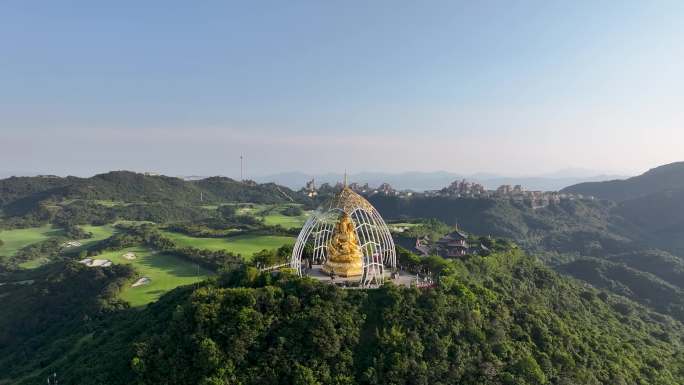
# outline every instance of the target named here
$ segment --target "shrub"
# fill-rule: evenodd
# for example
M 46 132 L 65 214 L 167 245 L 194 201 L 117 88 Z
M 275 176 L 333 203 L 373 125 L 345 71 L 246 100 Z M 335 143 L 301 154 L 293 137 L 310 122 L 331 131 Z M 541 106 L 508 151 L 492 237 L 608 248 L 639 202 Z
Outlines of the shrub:
M 286 216 L 290 216 L 293 217 L 302 215 L 303 213 L 302 209 L 298 206 L 288 206 L 288 207 L 282 210 L 282 214 Z

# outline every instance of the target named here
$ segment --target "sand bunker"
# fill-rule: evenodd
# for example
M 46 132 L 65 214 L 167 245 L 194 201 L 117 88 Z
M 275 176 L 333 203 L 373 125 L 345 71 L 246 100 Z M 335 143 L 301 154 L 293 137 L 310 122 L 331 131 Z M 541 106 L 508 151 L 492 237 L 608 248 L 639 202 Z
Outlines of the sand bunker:
M 136 287 L 148 284 L 151 282 L 151 279 L 147 277 L 143 277 L 139 279 L 136 282 L 132 284 L 132 287 Z
M 74 247 L 78 247 L 82 245 L 80 242 L 76 241 L 70 241 L 65 243 L 61 245 L 66 248 Z
M 122 257 L 128 260 L 132 260 L 136 259 L 136 257 L 135 253 L 131 252 L 124 253 Z
M 107 259 L 97 259 L 87 258 L 80 261 L 78 262 L 90 267 L 108 267 L 112 265 L 111 261 Z

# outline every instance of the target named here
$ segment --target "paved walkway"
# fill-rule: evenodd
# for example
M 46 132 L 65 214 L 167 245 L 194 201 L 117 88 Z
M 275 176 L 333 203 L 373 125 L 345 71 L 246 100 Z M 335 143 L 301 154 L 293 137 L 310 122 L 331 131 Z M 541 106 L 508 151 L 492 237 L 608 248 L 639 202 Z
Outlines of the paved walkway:
M 328 274 L 322 270 L 322 265 L 313 265 L 311 270 L 303 271 L 304 275 L 311 277 L 322 282 L 334 284 L 341 286 L 352 285 L 360 282 L 361 278 L 360 276 L 354 277 L 342 277 L 336 276 L 333 281 Z M 394 284 L 409 287 L 416 282 L 416 276 L 407 272 L 402 271 L 396 278 L 392 279 L 391 277 L 391 273 L 386 271 L 385 274 L 385 281 L 392 281 Z

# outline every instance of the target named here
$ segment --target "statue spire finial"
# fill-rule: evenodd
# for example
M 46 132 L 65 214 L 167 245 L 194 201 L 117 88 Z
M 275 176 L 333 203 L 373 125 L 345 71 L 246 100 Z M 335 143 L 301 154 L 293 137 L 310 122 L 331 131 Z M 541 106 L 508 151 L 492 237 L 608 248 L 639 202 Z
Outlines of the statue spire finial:
M 346 187 L 347 187 L 347 172 L 345 168 L 344 175 L 344 179 L 343 186 Z

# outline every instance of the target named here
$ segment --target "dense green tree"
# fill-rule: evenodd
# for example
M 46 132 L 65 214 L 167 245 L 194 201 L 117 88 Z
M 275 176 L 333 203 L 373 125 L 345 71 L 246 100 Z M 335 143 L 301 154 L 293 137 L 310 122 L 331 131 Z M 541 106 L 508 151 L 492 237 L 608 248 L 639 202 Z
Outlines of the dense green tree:
M 233 205 L 220 205 L 217 209 L 219 216 L 225 220 L 232 220 L 235 216 L 237 211 L 235 206 Z
M 563 278 L 515 249 L 511 249 L 483 257 L 474 256 L 460 261 L 434 260 L 426 265 L 443 269 L 441 285 L 433 289 L 411 289 L 388 284 L 377 290 L 344 290 L 308 279 L 300 279 L 286 272 L 262 274 L 255 268 L 246 266 L 224 274 L 218 279 L 203 283 L 199 288 L 178 288 L 144 311 L 122 311 L 113 321 L 90 322 L 87 330 L 57 327 L 53 332 L 70 341 L 82 340 L 80 349 L 69 351 L 67 360 L 46 360 L 43 369 L 22 361 L 17 350 L 0 349 L 8 358 L 0 362 L 0 373 L 29 374 L 19 384 L 29 384 L 42 375 L 55 370 L 62 374 L 63 383 L 152 384 L 461 384 L 681 384 L 684 379 L 684 356 L 681 338 L 684 329 L 680 323 L 621 298 L 597 294 L 595 290 Z M 46 346 L 33 345 L 32 357 L 43 355 Z M 39 331 L 35 338 L 48 338 Z M 15 335 L 11 326 L 6 335 Z
M 294 216 L 292 217 L 301 216 L 303 213 L 301 207 L 297 206 L 287 206 L 286 208 L 282 210 L 282 214 L 288 216 Z
M 251 259 L 253 263 L 259 266 L 264 267 L 278 265 L 284 263 L 288 261 L 292 253 L 293 246 L 289 245 L 284 245 L 277 249 L 273 250 L 263 250 L 254 254 Z

